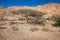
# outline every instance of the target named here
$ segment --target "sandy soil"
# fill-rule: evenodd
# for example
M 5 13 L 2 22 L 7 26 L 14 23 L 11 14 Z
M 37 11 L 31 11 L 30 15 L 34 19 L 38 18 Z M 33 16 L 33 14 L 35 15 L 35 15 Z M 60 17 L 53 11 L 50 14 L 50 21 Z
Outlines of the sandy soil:
M 26 24 L 15 24 L 11 25 L 7 24 L 0 27 L 6 27 L 6 29 L 1 29 L 0 32 L 0 40 L 60 40 L 60 30 L 59 32 L 60 28 L 58 27 L 48 27 L 48 25 L 43 26 L 39 25 L 32 24 L 28 24 L 24 23 Z M 32 31 L 31 29 L 34 28 L 38 28 L 38 30 Z M 49 30 L 45 31 L 47 30 L 41 30 L 44 28 L 49 28 Z M 19 30 L 13 30 L 12 27 L 14 27 L 18 29 Z

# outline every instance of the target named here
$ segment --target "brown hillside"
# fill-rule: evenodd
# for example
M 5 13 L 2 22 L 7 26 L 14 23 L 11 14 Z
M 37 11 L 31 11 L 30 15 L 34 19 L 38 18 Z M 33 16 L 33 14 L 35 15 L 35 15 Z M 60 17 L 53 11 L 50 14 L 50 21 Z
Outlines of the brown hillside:
M 55 14 L 60 15 L 60 4 L 54 3 L 48 3 L 50 4 L 46 4 L 41 6 L 32 7 L 26 6 L 14 6 L 7 8 L 3 10 L 2 11 L 6 10 L 4 11 L 8 12 L 5 14 L 10 15 L 9 13 L 11 13 L 8 11 L 16 11 L 20 9 L 31 9 L 39 11 L 46 13 L 46 16 L 57 15 Z M 4 12 L 2 12 L 2 13 L 3 13 Z
M 0 40 L 60 40 L 60 4 L 56 3 L 49 3 L 49 4 L 34 6 L 36 7 L 32 6 L 34 7 L 26 6 L 13 6 L 6 8 L 0 7 L 1 11 L 0 9 Z

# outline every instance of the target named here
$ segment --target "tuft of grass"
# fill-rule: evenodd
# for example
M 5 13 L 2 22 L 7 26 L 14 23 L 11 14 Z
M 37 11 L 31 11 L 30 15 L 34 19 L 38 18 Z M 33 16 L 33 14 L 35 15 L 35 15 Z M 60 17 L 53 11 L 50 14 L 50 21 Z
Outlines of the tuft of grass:
M 23 21 L 26 19 L 24 18 L 20 18 L 17 20 Z
M 12 28 L 13 31 L 18 31 L 20 29 L 18 27 L 14 26 Z
M 0 27 L 0 30 L 5 29 L 7 28 L 5 27 Z
M 13 21 L 12 22 L 11 20 L 10 25 L 17 24 L 17 22 Z
M 48 28 L 42 28 L 42 30 L 48 32 L 52 32 L 52 30 Z
M 30 31 L 34 32 L 39 30 L 39 28 L 34 27 L 36 28 L 31 28 Z

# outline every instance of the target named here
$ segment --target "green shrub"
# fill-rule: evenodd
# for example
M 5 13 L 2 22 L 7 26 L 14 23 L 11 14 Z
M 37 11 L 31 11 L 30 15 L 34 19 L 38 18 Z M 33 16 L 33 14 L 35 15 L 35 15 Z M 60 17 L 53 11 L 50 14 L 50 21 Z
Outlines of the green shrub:
M 55 22 L 54 26 L 59 26 L 60 28 L 60 17 L 57 17 L 56 20 L 56 24 Z
M 41 16 L 45 14 L 45 13 L 37 11 L 38 10 L 26 9 L 21 9 L 15 12 L 12 12 L 13 14 L 17 14 L 21 13 L 26 15 L 27 16 L 33 16 L 33 17 L 37 16 Z
M 11 13 L 17 15 L 18 13 L 16 11 L 12 11 Z
M 30 10 L 28 9 L 21 9 L 16 12 L 21 13 L 25 13 L 23 14 L 28 13 L 29 13 Z
M 45 13 L 34 10 L 32 10 L 32 11 L 29 15 L 29 16 L 36 17 L 42 17 Z

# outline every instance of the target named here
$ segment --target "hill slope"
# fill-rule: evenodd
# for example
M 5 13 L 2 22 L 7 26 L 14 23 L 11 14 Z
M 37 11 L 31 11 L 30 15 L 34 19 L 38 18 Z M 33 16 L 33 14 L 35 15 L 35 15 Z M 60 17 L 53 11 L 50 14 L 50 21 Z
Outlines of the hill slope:
M 53 24 L 55 23 L 55 19 L 53 18 L 58 17 L 60 17 L 60 4 L 54 3 L 48 3 L 50 4 L 46 4 L 41 6 L 32 7 L 26 6 L 12 6 L 8 8 L 5 8 L 1 7 L 0 10 L 1 8 L 0 13 L 0 40 L 60 40 L 60 26 L 58 27 L 54 26 Z

